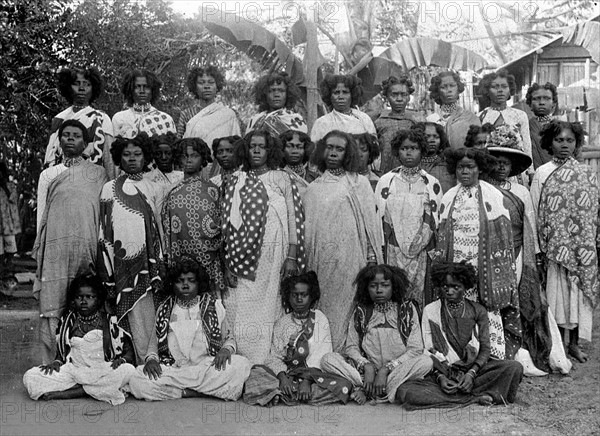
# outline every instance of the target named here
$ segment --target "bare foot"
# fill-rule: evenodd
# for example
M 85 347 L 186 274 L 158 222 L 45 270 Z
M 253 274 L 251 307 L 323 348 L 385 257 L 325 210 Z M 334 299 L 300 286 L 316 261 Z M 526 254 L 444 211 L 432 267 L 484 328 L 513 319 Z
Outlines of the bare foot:
M 353 400 L 358 404 L 360 405 L 364 405 L 366 401 L 366 395 L 363 390 L 359 390 L 353 392 L 350 397 Z
M 487 395 L 482 395 L 477 398 L 477 400 L 478 404 L 486 406 L 490 406 L 493 404 L 493 400 L 491 396 Z
M 48 392 L 50 393 L 46 393 L 40 396 L 39 399 L 41 401 L 49 401 L 53 399 L 53 397 L 54 397 L 52 392 Z
M 276 406 L 279 403 L 280 399 L 280 395 L 277 395 L 268 403 L 268 407 Z
M 581 363 L 585 363 L 588 359 L 588 355 L 581 350 L 578 345 L 573 345 L 572 343 L 568 348 L 568 354 L 575 358 L 576 359 Z

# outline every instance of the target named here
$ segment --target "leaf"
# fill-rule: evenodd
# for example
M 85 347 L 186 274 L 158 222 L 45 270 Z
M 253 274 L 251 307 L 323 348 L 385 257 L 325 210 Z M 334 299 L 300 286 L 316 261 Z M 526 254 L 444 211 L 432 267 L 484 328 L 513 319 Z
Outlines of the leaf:
M 563 43 L 568 44 L 573 44 L 581 46 L 590 52 L 590 54 L 594 62 L 600 63 L 600 46 L 598 42 L 600 39 L 600 22 L 594 21 L 588 21 L 583 23 L 579 23 L 564 30 L 563 31 Z
M 234 14 L 218 11 L 213 14 L 204 14 L 203 23 L 208 31 L 224 40 L 238 49 L 246 53 L 249 57 L 258 62 L 266 69 L 274 70 L 281 69 L 289 75 L 295 83 L 301 83 L 303 79 L 303 70 L 302 63 L 293 53 L 289 47 L 272 33 L 259 25 Z
M 376 95 L 381 90 L 381 83 L 391 75 L 397 76 L 406 73 L 416 67 L 436 66 L 456 70 L 468 70 L 479 71 L 488 65 L 487 61 L 480 55 L 456 44 L 432 38 L 408 38 L 391 46 L 378 56 L 374 57 L 360 70 L 352 69 L 362 81 L 365 101 Z M 360 68 L 361 63 L 356 67 Z
M 488 63 L 482 56 L 461 46 L 437 39 L 429 38 L 407 38 L 391 46 L 378 56 L 389 60 L 397 64 L 407 71 L 420 66 L 436 66 L 449 69 L 465 71 L 469 70 L 474 71 L 479 71 L 486 67 Z

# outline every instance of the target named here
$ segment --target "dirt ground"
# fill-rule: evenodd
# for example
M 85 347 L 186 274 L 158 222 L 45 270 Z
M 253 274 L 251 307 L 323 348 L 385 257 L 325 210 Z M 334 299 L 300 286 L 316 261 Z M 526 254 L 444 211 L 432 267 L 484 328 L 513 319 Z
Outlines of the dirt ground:
M 474 406 L 456 409 L 436 409 L 408 412 L 398 405 L 386 404 L 359 406 L 355 404 L 315 407 L 311 406 L 262 408 L 246 405 L 241 402 L 225 402 L 214 399 L 187 399 L 158 403 L 144 402 L 129 398 L 123 405 L 115 407 L 89 399 L 64 401 L 36 402 L 29 399 L 22 385 L 22 375 L 26 369 L 37 364 L 37 316 L 31 306 L 36 301 L 20 298 L 0 303 L 0 435 L 53 434 L 59 435 L 222 434 L 361 434 L 458 435 L 503 434 L 519 435 L 530 434 L 550 435 L 569 434 L 575 435 L 600 434 L 600 349 L 586 344 L 585 349 L 590 355 L 590 361 L 584 364 L 575 363 L 572 372 L 566 376 L 555 374 L 545 377 L 523 379 L 516 404 L 505 406 Z M 600 326 L 596 323 L 593 340 L 595 344 L 600 344 Z M 600 310 L 596 310 L 595 319 L 600 321 Z

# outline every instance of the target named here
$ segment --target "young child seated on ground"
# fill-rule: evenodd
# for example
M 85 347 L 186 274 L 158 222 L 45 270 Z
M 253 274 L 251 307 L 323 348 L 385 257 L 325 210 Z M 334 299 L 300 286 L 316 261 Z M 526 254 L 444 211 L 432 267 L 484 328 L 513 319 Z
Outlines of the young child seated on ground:
M 270 353 L 264 365 L 255 365 L 245 386 L 244 401 L 249 404 L 274 405 L 281 401 L 288 405 L 300 403 L 308 403 L 312 405 L 321 405 L 340 401 L 345 404 L 348 400 L 352 385 L 349 381 L 339 376 L 323 372 L 320 363 L 323 356 L 333 351 L 328 320 L 320 310 L 314 309 L 320 297 L 320 290 L 316 274 L 312 271 L 299 275 L 289 277 L 283 281 L 281 288 L 282 304 L 286 314 L 275 322 Z
M 24 375 L 23 382 L 31 398 L 37 400 L 71 399 L 88 395 L 98 400 L 106 401 L 113 405 L 121 404 L 126 400 L 122 389 L 136 372 L 135 367 L 131 364 L 135 359 L 133 346 L 127 333 L 117 325 L 116 317 L 112 317 L 102 311 L 106 297 L 106 291 L 99 279 L 94 275 L 77 276 L 72 282 L 67 293 L 67 308 L 59 322 L 57 334 L 57 349 L 56 358 L 52 363 L 29 369 Z
M 377 265 L 364 267 L 359 273 L 355 281 L 356 291 L 353 319 L 348 328 L 345 356 L 333 352 L 323 357 L 321 364 L 324 371 L 341 375 L 352 381 L 354 387 L 352 398 L 359 404 L 364 404 L 367 398 L 383 401 L 395 402 L 397 388 L 408 380 L 421 379 L 432 370 L 432 360 L 423 353 L 423 343 L 417 306 L 413 300 L 404 300 L 404 294 L 410 285 L 403 270 L 397 267 L 386 265 Z
M 244 383 L 250 373 L 251 364 L 245 357 L 236 355 L 236 342 L 225 320 L 225 310 L 220 299 L 215 299 L 210 292 L 209 276 L 205 269 L 192 259 L 183 259 L 172 268 L 168 273 L 165 289 L 168 294 L 156 311 L 156 327 L 161 371 L 158 378 L 144 375 L 142 366 L 138 366 L 136 376 L 132 377 L 129 383 L 130 391 L 136 398 L 150 400 L 162 400 L 205 395 L 230 400 L 236 400 L 241 396 Z
M 432 281 L 434 286 L 441 288 L 442 299 L 425 306 L 422 322 L 424 344 L 433 361 L 434 371 L 427 379 L 407 382 L 399 388 L 397 397 L 407 410 L 431 407 L 451 407 L 476 403 L 484 405 L 513 403 L 524 371 L 522 365 L 515 361 L 490 359 L 490 349 L 489 322 L 486 309 L 482 305 L 464 298 L 465 291 L 476 285 L 477 279 L 474 267 L 466 263 L 443 262 L 432 266 Z

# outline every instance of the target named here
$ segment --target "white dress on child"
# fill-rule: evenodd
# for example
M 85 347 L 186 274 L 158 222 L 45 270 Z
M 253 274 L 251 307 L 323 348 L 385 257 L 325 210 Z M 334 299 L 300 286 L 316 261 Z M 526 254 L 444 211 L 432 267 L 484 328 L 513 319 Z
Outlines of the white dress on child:
M 187 308 L 174 304 L 170 317 L 168 337 L 169 351 L 176 362 L 171 366 L 161 364 L 162 374 L 157 380 L 150 380 L 143 372 L 143 366 L 137 367 L 137 375 L 131 379 L 129 388 L 132 394 L 137 398 L 156 401 L 160 400 L 181 398 L 183 389 L 190 389 L 203 394 L 227 400 L 236 400 L 241 396 L 244 383 L 250 374 L 251 362 L 243 356 L 235 355 L 235 341 L 231 338 L 227 338 L 228 326 L 224 323 L 225 311 L 220 299 L 215 304 L 218 319 L 223 335 L 226 339 L 224 345 L 232 349 L 231 362 L 219 371 L 213 365 L 214 357 L 209 354 L 208 344 L 202 321 L 199 303 Z
M 37 366 L 30 369 L 23 375 L 23 382 L 31 398 L 37 400 L 45 393 L 57 391 L 63 391 L 80 384 L 86 393 L 97 400 L 105 401 L 114 406 L 121 404 L 126 400 L 122 389 L 129 381 L 130 377 L 136 373 L 135 367 L 127 363 L 122 364 L 116 369 L 111 368 L 112 362 L 105 361 L 104 355 L 102 330 L 97 329 L 89 332 L 82 337 L 71 337 L 70 342 L 70 351 L 67 357 L 67 362 L 60 367 L 60 371 L 55 371 L 47 375 Z

